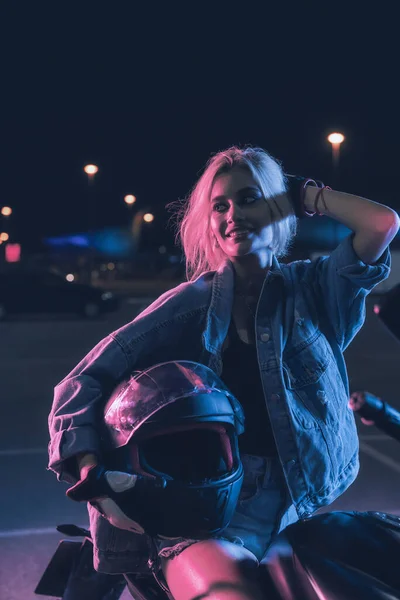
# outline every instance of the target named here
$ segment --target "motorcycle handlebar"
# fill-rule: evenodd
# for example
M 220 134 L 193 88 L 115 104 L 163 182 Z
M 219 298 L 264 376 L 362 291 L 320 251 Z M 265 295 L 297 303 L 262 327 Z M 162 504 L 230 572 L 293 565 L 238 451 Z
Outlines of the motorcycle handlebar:
M 394 439 L 400 442 L 400 412 L 386 402 L 368 392 L 355 392 L 350 399 L 350 408 L 360 417 L 369 421 L 373 421 L 376 427 Z

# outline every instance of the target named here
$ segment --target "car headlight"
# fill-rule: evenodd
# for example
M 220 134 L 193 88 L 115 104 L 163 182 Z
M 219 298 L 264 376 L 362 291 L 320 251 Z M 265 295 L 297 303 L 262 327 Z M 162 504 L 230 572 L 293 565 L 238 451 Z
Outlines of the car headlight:
M 104 301 L 108 300 L 112 298 L 113 298 L 113 294 L 110 292 L 104 292 L 103 294 L 102 292 L 101 299 Z

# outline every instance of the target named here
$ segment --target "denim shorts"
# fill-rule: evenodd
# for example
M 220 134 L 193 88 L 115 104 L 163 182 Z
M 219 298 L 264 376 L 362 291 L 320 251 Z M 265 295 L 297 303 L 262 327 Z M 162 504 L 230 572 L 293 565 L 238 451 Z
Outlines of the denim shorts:
M 218 536 L 214 536 L 210 539 L 223 539 L 244 547 L 253 553 L 260 562 L 278 532 L 282 516 L 290 503 L 286 484 L 280 463 L 278 458 L 261 457 L 246 454 L 241 456 L 244 469 L 244 479 L 237 507 L 230 524 Z M 167 538 L 158 536 L 154 541 L 158 552 L 158 557 L 171 558 L 178 555 L 186 548 L 200 541 L 196 539 L 178 538 Z

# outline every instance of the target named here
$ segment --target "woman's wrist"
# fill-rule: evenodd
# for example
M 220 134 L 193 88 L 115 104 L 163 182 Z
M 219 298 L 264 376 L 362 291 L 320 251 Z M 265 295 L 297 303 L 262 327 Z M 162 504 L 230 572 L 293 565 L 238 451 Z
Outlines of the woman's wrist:
M 305 188 L 304 201 L 304 208 L 307 214 L 321 216 L 325 215 L 329 212 L 327 204 L 324 196 L 326 190 L 331 190 L 330 186 L 317 187 L 308 186 Z
M 309 213 L 315 213 L 315 203 L 317 195 L 320 191 L 320 188 L 319 188 L 312 186 L 306 186 L 305 190 L 304 199 L 304 206 L 305 210 Z
M 324 188 L 324 184 L 322 182 L 309 178 L 293 175 L 286 175 L 286 177 L 288 188 L 289 196 L 293 206 L 296 217 L 301 219 L 307 217 L 312 217 L 318 212 L 314 204 L 315 200 L 316 196 L 312 195 L 311 198 L 314 202 L 310 202 L 310 198 L 308 195 L 308 191 L 310 187 L 316 192 Z

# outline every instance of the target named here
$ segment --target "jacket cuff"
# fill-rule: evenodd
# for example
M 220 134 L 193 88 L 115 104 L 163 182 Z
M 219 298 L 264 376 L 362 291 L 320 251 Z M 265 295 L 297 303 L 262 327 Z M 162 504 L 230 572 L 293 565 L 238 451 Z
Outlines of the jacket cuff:
M 49 460 L 48 469 L 56 473 L 58 481 L 64 481 L 75 484 L 79 479 L 77 455 L 81 453 L 92 453 L 100 455 L 100 445 L 98 435 L 91 426 L 81 426 L 76 428 L 60 431 L 53 435 L 49 447 Z

